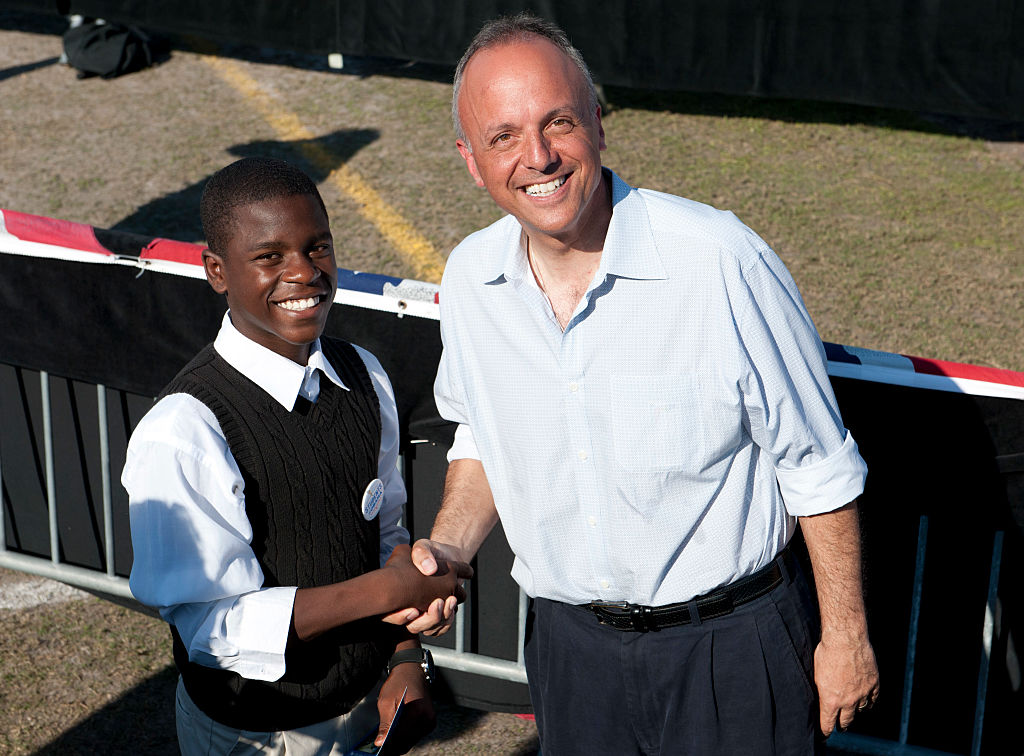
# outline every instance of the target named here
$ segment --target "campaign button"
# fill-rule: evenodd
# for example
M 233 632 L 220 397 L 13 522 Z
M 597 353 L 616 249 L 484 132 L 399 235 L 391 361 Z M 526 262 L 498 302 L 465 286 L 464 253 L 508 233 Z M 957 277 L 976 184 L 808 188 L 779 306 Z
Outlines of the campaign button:
M 383 502 L 384 490 L 384 485 L 381 480 L 375 478 L 367 486 L 362 497 L 361 505 L 363 517 L 368 521 L 373 519 L 378 513 Z

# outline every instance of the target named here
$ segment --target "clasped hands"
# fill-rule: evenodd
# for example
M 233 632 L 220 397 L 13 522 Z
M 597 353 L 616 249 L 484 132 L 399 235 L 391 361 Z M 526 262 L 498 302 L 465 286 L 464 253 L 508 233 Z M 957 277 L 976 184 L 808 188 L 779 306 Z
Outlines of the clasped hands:
M 398 625 L 404 625 L 410 633 L 422 633 L 429 636 L 438 636 L 446 633 L 454 620 L 458 604 L 464 601 L 466 596 L 464 581 L 473 577 L 473 569 L 455 547 L 421 538 L 411 547 L 404 544 L 397 546 L 385 564 L 385 568 L 400 571 L 404 584 L 408 586 L 410 600 L 407 608 L 386 615 L 383 621 Z

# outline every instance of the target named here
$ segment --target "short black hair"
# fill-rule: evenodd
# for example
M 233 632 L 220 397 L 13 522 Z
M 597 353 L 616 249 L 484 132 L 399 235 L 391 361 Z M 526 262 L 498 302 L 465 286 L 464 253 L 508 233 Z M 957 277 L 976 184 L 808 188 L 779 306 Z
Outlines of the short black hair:
M 207 247 L 215 254 L 221 255 L 225 252 L 232 230 L 233 210 L 238 207 L 281 197 L 307 195 L 315 197 L 326 218 L 328 214 L 315 182 L 302 170 L 282 160 L 268 157 L 245 157 L 217 171 L 209 180 L 203 190 L 200 205 L 200 216 Z

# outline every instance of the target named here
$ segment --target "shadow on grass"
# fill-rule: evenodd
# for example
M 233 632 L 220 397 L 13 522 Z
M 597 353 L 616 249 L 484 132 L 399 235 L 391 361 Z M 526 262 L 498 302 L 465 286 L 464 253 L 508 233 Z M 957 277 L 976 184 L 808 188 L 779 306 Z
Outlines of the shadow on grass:
M 455 749 L 455 745 L 461 745 L 463 749 L 469 748 L 471 743 L 482 753 L 500 753 L 506 756 L 537 756 L 539 752 L 539 740 L 536 733 L 526 741 L 514 746 L 504 741 L 500 734 L 487 735 L 488 725 L 484 720 L 490 712 L 456 705 L 443 689 L 433 693 L 437 721 L 435 730 L 419 743 L 420 748 L 443 752 Z M 465 740 L 461 740 L 465 734 L 475 730 L 480 730 Z M 452 747 L 445 747 L 449 743 L 453 743 Z
M 380 136 L 378 131 L 371 129 L 339 130 L 315 139 L 288 142 L 272 140 L 258 141 L 232 146 L 227 151 L 237 158 L 259 156 L 275 157 L 294 164 L 303 170 L 318 184 L 323 183 L 334 169 L 351 159 L 357 152 L 373 142 Z M 172 228 L 174 239 L 200 243 L 204 237 L 198 210 L 203 189 L 209 177 L 205 178 L 182 189 L 145 203 L 132 213 L 114 224 L 110 229 L 145 236 L 166 236 Z
M 146 754 L 150 756 L 176 756 L 179 752 L 175 730 L 174 700 L 178 674 L 173 665 L 169 665 L 155 675 L 128 691 L 117 700 L 101 708 L 90 716 L 35 752 L 36 756 L 92 756 L 96 754 Z M 449 702 L 437 701 L 437 725 L 434 732 L 420 744 L 424 747 L 436 746 L 455 740 L 479 723 L 487 712 L 458 706 Z M 539 745 L 535 739 L 506 754 L 510 756 L 533 756 L 538 753 Z M 481 747 L 485 749 L 497 747 L 497 743 L 482 740 Z
M 0 82 L 10 78 L 42 68 L 57 64 L 59 61 L 59 57 L 52 57 L 32 63 L 15 66 L 0 70 Z
M 155 756 L 172 756 L 179 753 L 174 722 L 174 693 L 177 680 L 177 672 L 172 664 L 97 711 L 36 752 L 40 755 L 83 756 L 97 754 L 149 754 Z

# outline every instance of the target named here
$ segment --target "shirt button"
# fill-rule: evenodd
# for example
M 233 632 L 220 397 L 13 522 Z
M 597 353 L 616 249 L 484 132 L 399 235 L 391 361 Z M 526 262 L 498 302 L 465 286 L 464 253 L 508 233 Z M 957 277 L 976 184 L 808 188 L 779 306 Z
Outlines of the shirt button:
M 589 516 L 591 517 L 588 517 L 588 524 L 593 527 L 597 524 L 596 518 L 593 517 L 593 516 Z
M 577 382 L 573 381 L 568 384 L 569 391 L 574 393 L 577 392 L 579 387 Z
M 611 586 L 607 580 L 601 580 L 600 583 L 601 588 L 606 589 L 607 589 Z
M 578 457 L 581 461 L 585 461 L 588 457 L 588 453 L 584 450 L 580 450 L 578 453 Z

